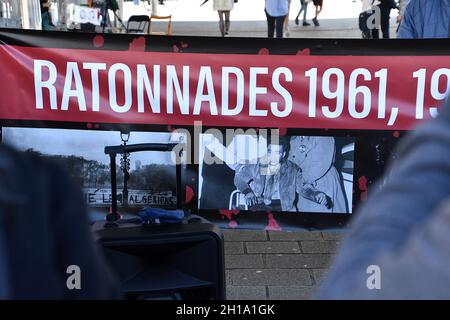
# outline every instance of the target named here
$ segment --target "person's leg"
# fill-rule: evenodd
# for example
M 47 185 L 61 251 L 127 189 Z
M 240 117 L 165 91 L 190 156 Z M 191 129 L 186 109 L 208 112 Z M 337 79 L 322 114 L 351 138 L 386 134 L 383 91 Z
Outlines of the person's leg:
M 375 19 L 372 31 L 372 38 L 375 39 L 379 39 L 379 35 L 380 31 L 381 23 L 380 24 L 382 13 L 381 13 L 382 11 L 380 5 L 378 5 L 375 11 L 376 14 L 379 14 L 380 17 L 375 16 Z
M 313 22 L 315 26 L 319 26 L 319 23 L 317 18 L 319 10 L 318 8 L 320 7 L 316 4 L 315 5 L 315 15 L 313 19 Z
M 288 15 L 286 16 L 285 17 L 285 18 L 283 22 L 283 30 L 285 34 L 286 37 L 289 37 L 290 33 L 289 32 L 289 15 Z
M 225 26 L 223 14 L 223 11 L 218 11 L 219 19 L 219 27 L 222 37 L 225 35 Z
M 389 33 L 390 31 L 390 23 L 389 25 L 390 14 L 391 8 L 389 7 L 382 6 L 381 9 L 381 28 L 383 35 L 383 39 L 389 39 L 390 37 Z
M 376 28 L 372 29 L 372 38 L 375 39 L 379 39 L 379 30 L 377 26 Z
M 268 36 L 269 38 L 273 38 L 274 37 L 275 23 L 275 18 L 269 15 L 266 10 L 266 15 L 268 27 Z
M 295 24 L 298 25 L 299 25 L 299 18 L 300 14 L 304 11 L 305 7 L 305 0 L 300 0 L 300 2 L 301 6 L 299 11 L 295 19 Z
M 228 35 L 230 27 L 230 11 L 226 11 L 224 12 L 225 18 L 225 35 Z
M 287 38 L 288 37 L 290 36 L 289 27 L 289 21 L 290 5 L 290 0 L 289 0 L 288 5 L 288 13 L 285 17 L 284 21 L 283 22 L 283 28 L 284 34 Z
M 44 12 L 43 14 L 42 12 L 41 18 L 42 22 L 41 23 L 42 30 L 47 30 L 45 31 L 52 30 L 52 28 L 50 22 L 50 16 L 48 12 Z
M 306 21 L 307 14 L 308 4 L 307 2 L 306 2 L 304 3 L 303 20 L 303 26 L 311 25 Z
M 275 18 L 276 22 L 276 37 L 279 38 L 283 38 L 283 31 L 284 23 L 286 16 L 280 16 Z
M 322 4 L 318 6 L 318 12 L 316 13 L 316 17 L 320 14 L 323 8 L 323 5 Z

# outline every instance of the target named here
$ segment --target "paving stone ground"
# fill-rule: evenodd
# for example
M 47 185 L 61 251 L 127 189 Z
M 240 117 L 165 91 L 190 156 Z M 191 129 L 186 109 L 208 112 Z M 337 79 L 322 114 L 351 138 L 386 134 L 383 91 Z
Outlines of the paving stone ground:
M 240 300 L 256 299 L 261 300 L 287 300 L 312 299 L 321 282 L 326 276 L 327 271 L 339 244 L 345 234 L 345 231 L 315 232 L 283 232 L 239 230 L 223 230 L 225 241 L 225 259 L 227 294 L 227 299 Z

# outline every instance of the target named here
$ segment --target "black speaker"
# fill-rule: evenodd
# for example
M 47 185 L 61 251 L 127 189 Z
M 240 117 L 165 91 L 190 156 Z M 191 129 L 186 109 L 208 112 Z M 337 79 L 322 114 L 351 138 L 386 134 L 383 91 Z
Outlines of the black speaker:
M 104 252 L 105 258 L 121 282 L 123 293 L 126 299 L 137 300 L 221 300 L 225 299 L 224 255 L 223 244 L 223 236 L 218 227 L 213 224 L 198 222 L 196 223 L 171 224 L 157 225 L 123 225 L 111 228 L 104 228 L 104 222 L 96 225 L 95 235 Z

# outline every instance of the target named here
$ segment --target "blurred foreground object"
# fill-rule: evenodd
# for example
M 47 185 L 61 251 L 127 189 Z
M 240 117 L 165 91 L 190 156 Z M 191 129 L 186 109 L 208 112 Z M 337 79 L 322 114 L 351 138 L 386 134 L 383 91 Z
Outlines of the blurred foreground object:
M 2 296 L 9 299 L 110 299 L 119 297 L 119 291 L 112 276 L 108 270 L 94 244 L 88 224 L 87 214 L 82 195 L 63 170 L 52 162 L 30 154 L 21 154 L 0 144 L 0 244 L 4 249 L 0 261 L 0 279 L 8 279 L 7 285 Z M 81 288 L 69 290 L 67 283 L 70 276 L 71 266 L 79 267 Z
M 441 108 L 439 117 L 430 121 L 402 141 L 398 149 L 398 158 L 388 169 L 387 182 L 373 194 L 360 209 L 338 253 L 333 265 L 318 294 L 318 298 L 327 299 L 450 299 L 450 293 L 450 105 L 450 100 Z
M 406 7 L 402 19 L 398 34 L 398 38 L 409 39 L 434 38 L 450 38 L 450 29 L 449 25 L 450 19 L 450 0 L 411 0 Z

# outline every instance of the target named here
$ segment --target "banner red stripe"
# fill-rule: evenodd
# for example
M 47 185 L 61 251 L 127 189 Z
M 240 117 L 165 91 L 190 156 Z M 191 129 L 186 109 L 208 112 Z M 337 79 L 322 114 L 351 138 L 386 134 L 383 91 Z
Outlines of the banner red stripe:
M 417 123 L 434 115 L 447 94 L 450 80 L 450 56 L 345 56 L 265 55 L 209 54 L 106 51 L 38 48 L 3 45 L 0 49 L 0 59 L 2 66 L 0 105 L 0 119 L 110 123 L 192 125 L 199 120 L 205 126 L 309 128 L 360 130 L 407 130 Z

